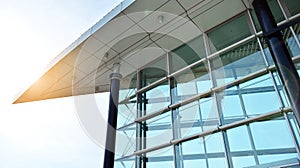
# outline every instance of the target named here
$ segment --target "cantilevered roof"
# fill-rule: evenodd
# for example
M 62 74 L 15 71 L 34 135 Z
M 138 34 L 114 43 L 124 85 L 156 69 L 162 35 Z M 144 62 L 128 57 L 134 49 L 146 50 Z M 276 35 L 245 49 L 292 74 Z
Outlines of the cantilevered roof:
M 123 85 L 129 85 L 130 80 L 126 78 L 144 66 L 159 57 L 191 40 L 218 25 L 229 18 L 233 17 L 249 8 L 249 0 L 125 0 L 115 8 L 68 47 L 51 62 L 43 75 L 28 88 L 20 93 L 13 103 L 19 103 L 78 95 L 89 94 L 100 92 L 108 92 L 110 83 L 109 76 L 111 74 L 113 64 L 117 62 L 121 63 L 121 72 L 124 77 L 123 81 Z

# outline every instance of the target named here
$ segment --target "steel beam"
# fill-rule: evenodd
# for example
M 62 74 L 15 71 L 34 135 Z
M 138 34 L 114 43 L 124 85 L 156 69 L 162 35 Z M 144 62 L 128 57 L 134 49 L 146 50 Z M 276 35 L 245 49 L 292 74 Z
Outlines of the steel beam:
M 279 28 L 278 27 L 273 15 L 272 14 L 270 9 L 266 0 L 254 0 L 252 4 L 263 32 L 266 41 L 269 48 L 274 62 L 277 69 L 282 82 L 286 90 L 291 103 L 292 108 L 297 120 L 299 126 L 300 124 L 300 99 L 299 95 L 300 91 L 300 83 L 299 76 L 284 41 Z

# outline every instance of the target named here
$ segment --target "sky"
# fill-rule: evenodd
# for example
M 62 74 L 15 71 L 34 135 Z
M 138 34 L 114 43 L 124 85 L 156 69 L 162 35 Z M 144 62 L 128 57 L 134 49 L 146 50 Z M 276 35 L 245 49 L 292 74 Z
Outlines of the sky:
M 123 0 L 32 0 L 28 1 L 20 0 L 0 0 L 0 46 L 1 50 L 0 73 L 1 78 L 0 91 L 0 167 L 3 168 L 54 168 L 78 168 L 87 167 L 91 168 L 102 167 L 103 152 L 102 148 L 97 145 L 85 134 L 75 113 L 74 103 L 72 98 L 65 98 L 19 104 L 13 105 L 12 103 L 17 93 L 29 84 L 34 82 L 42 73 L 50 61 L 112 9 Z

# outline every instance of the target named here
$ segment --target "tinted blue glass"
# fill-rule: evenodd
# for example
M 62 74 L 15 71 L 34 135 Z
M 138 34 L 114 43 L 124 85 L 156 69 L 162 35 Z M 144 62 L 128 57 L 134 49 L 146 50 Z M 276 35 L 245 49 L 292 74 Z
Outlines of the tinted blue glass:
M 193 167 L 197 166 L 210 167 L 227 167 L 225 156 L 223 143 L 221 133 L 217 133 L 205 137 L 203 138 L 199 138 L 189 141 L 182 143 L 182 149 L 183 153 L 184 165 L 190 165 Z
M 164 83 L 144 93 L 142 93 L 143 100 L 142 101 L 142 109 L 143 107 L 142 114 L 145 115 L 146 115 L 159 110 L 165 108 L 170 104 L 170 100 L 169 95 L 170 95 L 169 86 L 167 83 Z M 146 97 L 146 99 L 143 98 Z
M 283 118 L 278 118 L 275 120 L 271 120 L 263 122 L 259 122 L 250 124 L 251 129 L 254 139 L 255 146 L 257 150 L 268 149 L 280 149 L 293 148 L 295 147 L 285 119 L 282 117 Z
M 222 92 L 219 92 L 218 95 L 220 102 L 222 113 L 223 118 L 225 124 L 229 123 L 234 122 L 238 120 L 241 120 L 245 118 L 241 103 L 240 97 L 239 94 L 241 94 L 241 91 L 239 87 L 235 86 L 234 86 Z
M 163 114 L 155 117 L 146 121 L 147 128 L 146 135 L 146 139 L 143 141 L 147 143 L 143 145 L 147 146 L 145 147 L 148 148 L 153 147 L 170 141 L 173 137 L 172 130 L 171 112 L 167 112 Z
M 176 79 L 177 87 L 177 93 L 176 102 L 179 102 L 187 99 L 198 94 L 200 94 L 210 89 L 211 87 L 211 82 L 208 71 L 207 63 L 205 62 L 191 68 L 183 72 L 178 75 L 174 76 L 175 81 Z
M 275 80 L 276 86 L 279 92 L 281 100 L 282 100 L 283 104 L 285 107 L 289 107 L 290 105 L 288 98 L 288 96 L 284 88 L 281 80 L 280 80 L 278 72 L 277 71 L 273 73 L 274 78 Z
M 289 113 L 288 115 L 289 121 L 290 121 L 294 136 L 295 136 L 296 140 L 298 143 L 299 148 L 300 148 L 299 144 L 300 140 L 300 130 L 299 125 L 298 125 L 294 114 L 293 113 Z
M 126 102 L 122 102 L 118 104 L 118 117 L 117 128 L 119 128 L 126 125 L 131 123 L 134 122 L 134 121 L 136 117 L 137 106 L 136 102 L 136 98 L 134 98 Z
M 195 134 L 209 129 L 218 125 L 218 114 L 215 108 L 215 103 L 214 99 L 210 98 L 203 98 L 199 100 L 188 104 L 179 108 L 180 122 L 181 136 L 183 137 Z
M 242 156 L 238 157 L 234 157 L 232 158 L 233 164 L 234 167 L 237 168 L 246 167 L 255 165 L 255 161 L 253 156 Z
M 136 133 L 135 124 L 132 125 L 118 130 L 117 129 L 116 136 L 116 141 L 115 154 L 115 158 L 120 158 L 131 154 L 135 151 L 136 145 Z
M 257 115 L 269 112 L 280 109 L 281 104 L 280 106 L 279 100 L 274 88 L 272 80 L 269 74 L 267 74 L 251 80 L 240 85 L 242 91 L 242 95 L 244 102 L 247 115 Z
M 114 164 L 114 168 L 131 168 L 135 167 L 135 161 L 134 157 L 130 157 L 132 158 L 126 159 L 126 161 L 116 161 Z
M 212 63 L 213 75 L 216 85 L 219 86 L 224 85 L 224 84 L 243 77 L 264 68 L 265 64 L 257 42 L 256 39 L 252 39 L 254 40 L 248 42 L 248 43 L 238 46 L 235 48 L 223 54 L 219 57 L 214 58 L 211 63 Z
M 146 156 L 148 160 L 146 163 L 146 167 L 149 168 L 170 168 L 174 167 L 174 159 L 173 155 L 174 155 L 173 151 L 173 147 L 171 146 L 169 147 L 163 148 L 155 151 L 149 152 L 151 153 L 146 153 Z
M 282 29 L 282 34 L 287 46 L 289 50 L 289 52 L 292 57 L 300 55 L 300 49 L 297 43 L 296 39 L 291 32 L 290 28 L 288 28 L 283 30 Z
M 279 118 L 277 118 L 267 121 L 254 123 L 250 124 L 251 130 L 253 135 L 255 147 L 256 147 L 260 163 L 260 164 L 265 163 L 269 163 L 281 160 L 291 159 L 297 157 L 297 152 L 291 135 L 286 121 L 283 116 Z
M 239 127 L 227 130 L 227 134 L 229 143 L 230 150 L 231 152 L 240 151 L 251 151 L 252 149 L 249 134 L 247 129 L 246 126 L 241 126 Z
M 136 87 L 137 87 L 136 82 L 137 76 L 136 78 L 136 73 L 135 73 L 133 74 L 132 74 L 122 78 L 122 80 L 120 82 L 119 99 L 121 101 L 126 98 L 131 96 L 134 95 L 137 90 Z

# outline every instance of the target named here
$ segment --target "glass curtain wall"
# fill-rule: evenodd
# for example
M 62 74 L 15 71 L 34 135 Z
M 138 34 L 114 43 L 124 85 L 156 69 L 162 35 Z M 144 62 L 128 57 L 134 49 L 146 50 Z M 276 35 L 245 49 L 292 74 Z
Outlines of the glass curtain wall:
M 117 142 L 117 152 L 115 167 L 122 168 L 154 168 L 158 167 L 163 168 L 178 167 L 176 168 L 221 167 L 254 167 L 261 165 L 265 167 L 280 166 L 299 164 L 299 128 L 292 111 L 285 91 L 271 57 L 270 52 L 264 40 L 254 12 L 250 9 L 230 19 L 189 42 L 169 52 L 126 78 L 132 81 L 128 88 L 121 89 L 122 96 L 120 96 Z M 278 24 L 299 15 L 300 9 L 300 0 L 268 0 L 269 4 Z M 281 32 L 295 64 L 300 73 L 300 24 L 295 24 Z

